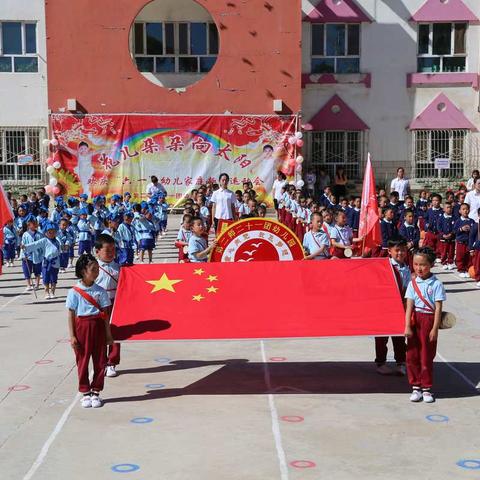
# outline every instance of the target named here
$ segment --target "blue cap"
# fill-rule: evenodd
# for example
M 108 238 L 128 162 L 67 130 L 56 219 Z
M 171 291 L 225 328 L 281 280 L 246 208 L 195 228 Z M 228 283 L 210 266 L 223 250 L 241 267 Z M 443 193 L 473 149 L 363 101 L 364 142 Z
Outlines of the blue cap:
M 141 205 L 141 208 L 142 210 L 148 207 L 148 206 L 147 202 L 143 201 L 142 201 L 140 205 Z
M 39 209 L 40 213 L 48 213 L 48 208 L 44 206 L 41 206 Z
M 120 217 L 119 215 L 115 214 L 110 214 L 105 218 L 109 221 L 112 221 L 119 222 L 121 218 Z
M 87 215 L 88 213 L 88 212 L 87 208 L 81 208 L 80 210 L 79 208 L 78 215 Z
M 93 203 L 96 204 L 102 201 L 102 197 L 100 196 L 95 197 L 93 199 Z
M 87 200 L 88 198 L 88 194 L 82 193 L 84 194 L 82 194 L 78 197 L 83 200 Z
M 127 211 L 129 212 L 126 212 L 122 215 L 125 217 L 130 218 L 134 218 L 134 216 L 133 212 Z
M 126 195 L 131 196 L 130 192 L 126 192 L 125 191 L 124 196 L 128 196 Z
M 49 222 L 51 221 L 47 222 L 43 225 L 43 231 L 53 230 L 57 231 L 58 230 L 58 226 L 53 222 Z
M 32 214 L 31 213 L 26 216 L 25 221 L 27 223 L 33 221 L 37 223 L 37 221 L 36 217 Z

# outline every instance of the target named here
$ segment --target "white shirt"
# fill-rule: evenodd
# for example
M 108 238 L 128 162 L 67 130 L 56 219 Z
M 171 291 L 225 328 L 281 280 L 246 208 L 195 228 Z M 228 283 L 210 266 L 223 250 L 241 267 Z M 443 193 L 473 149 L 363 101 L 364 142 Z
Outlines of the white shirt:
M 273 188 L 273 194 L 274 198 L 278 201 L 280 201 L 282 197 L 282 188 L 287 184 L 286 180 L 280 180 L 276 179 L 274 180 L 272 190 Z
M 409 180 L 404 178 L 401 179 L 397 177 L 397 178 L 393 179 L 391 183 L 391 192 L 395 191 L 398 192 L 400 201 L 403 201 L 408 193 L 408 191 L 410 188 Z
M 472 176 L 467 182 L 466 187 L 468 192 L 474 189 L 474 179 Z
M 236 203 L 236 199 L 235 195 L 232 191 L 228 189 L 223 189 L 221 188 L 213 192 L 211 199 L 211 203 L 215 203 L 214 218 L 219 219 L 229 220 L 233 219 L 234 207 Z
M 114 261 L 109 263 L 103 262 L 99 260 L 99 274 L 94 283 L 98 285 L 105 289 L 111 301 L 115 298 L 115 297 L 119 275 L 120 266 Z
M 480 207 L 480 192 L 475 191 L 477 190 L 472 190 L 466 194 L 465 200 L 464 202 L 468 204 L 470 206 L 470 210 L 469 217 L 475 221 L 476 222 L 480 221 L 479 220 L 478 210 Z
M 155 185 L 152 183 L 148 184 L 146 188 L 146 191 L 147 195 L 152 196 L 157 194 L 162 193 L 166 195 L 166 189 L 159 182 Z

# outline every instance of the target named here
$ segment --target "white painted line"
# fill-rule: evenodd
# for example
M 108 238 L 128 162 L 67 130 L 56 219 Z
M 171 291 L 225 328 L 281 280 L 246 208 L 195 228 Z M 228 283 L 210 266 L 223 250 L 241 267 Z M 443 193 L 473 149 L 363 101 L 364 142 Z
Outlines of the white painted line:
M 277 409 L 276 408 L 273 394 L 269 393 L 268 395 L 268 399 L 271 416 L 272 426 L 272 430 L 275 442 L 280 471 L 280 476 L 281 480 L 288 480 L 288 468 L 285 453 L 283 448 Z M 268 390 L 271 391 L 271 384 L 269 371 L 266 356 L 264 342 L 262 339 L 260 343 L 261 350 L 264 367 L 265 382 Z
M 44 461 L 48 453 L 50 447 L 58 435 L 61 431 L 71 411 L 78 402 L 81 393 L 77 393 L 70 405 L 66 409 L 52 432 L 44 444 L 38 456 L 32 465 L 29 470 L 23 478 L 23 480 L 30 480 Z
M 28 291 L 26 286 L 24 291 L 20 294 L 15 297 L 12 298 L 4 304 L 0 306 L 0 310 L 4 309 L 6 307 L 22 296 Z
M 441 354 L 437 352 L 437 354 L 442 361 L 452 370 L 458 374 L 464 381 L 474 389 L 480 389 L 480 383 L 476 385 L 466 376 L 459 370 L 457 368 L 450 364 L 448 360 L 444 358 Z

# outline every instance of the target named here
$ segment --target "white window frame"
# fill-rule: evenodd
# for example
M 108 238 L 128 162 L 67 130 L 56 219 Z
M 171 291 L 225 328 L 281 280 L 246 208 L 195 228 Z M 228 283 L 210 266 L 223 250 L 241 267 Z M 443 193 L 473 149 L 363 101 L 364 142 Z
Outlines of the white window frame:
M 200 58 L 210 58 L 215 57 L 215 62 L 218 56 L 218 52 L 215 54 L 210 54 L 210 38 L 209 31 L 210 25 L 215 25 L 214 22 L 195 21 L 176 21 L 156 22 L 143 21 L 139 22 L 135 22 L 134 27 L 139 24 L 143 26 L 143 54 L 135 53 L 136 49 L 135 40 L 135 29 L 132 38 L 132 55 L 134 59 L 139 58 L 153 58 L 154 62 L 153 66 L 154 72 L 147 72 L 160 75 L 197 74 L 205 75 L 209 72 L 200 71 Z M 165 53 L 161 54 L 147 54 L 147 39 L 146 24 L 158 24 L 162 24 L 162 33 L 163 51 L 166 52 L 166 31 L 165 24 L 174 24 L 174 53 L 169 54 Z M 191 54 L 191 24 L 200 23 L 206 24 L 206 49 L 207 53 L 198 55 Z M 197 58 L 197 72 L 184 72 L 179 70 L 179 61 L 180 57 Z M 157 72 L 157 58 L 175 58 L 175 72 Z M 180 36 L 179 29 L 180 24 L 188 24 L 187 37 L 188 54 L 179 53 Z
M 440 58 L 440 71 L 431 73 L 463 73 L 468 72 L 468 40 L 470 24 L 467 22 L 455 22 L 434 22 L 437 23 L 450 23 L 451 27 L 451 53 L 441 55 L 433 54 L 433 27 L 434 23 L 422 22 L 418 24 L 417 31 L 417 69 L 421 74 L 418 63 L 418 59 L 423 58 Z M 459 54 L 452 53 L 455 48 L 455 31 L 454 24 L 466 24 L 465 39 L 465 53 Z M 465 70 L 458 72 L 450 72 L 444 71 L 444 58 L 465 58 Z M 420 36 L 420 28 L 424 25 L 429 25 L 429 36 L 428 53 L 424 54 L 419 54 L 420 44 L 419 40 Z
M 38 22 L 36 21 L 5 20 L 0 20 L 0 57 L 7 58 L 11 58 L 11 66 L 12 70 L 9 72 L 4 72 L 0 71 L 0 74 L 34 74 L 39 72 L 39 63 L 38 46 L 39 46 L 38 39 Z M 21 54 L 3 54 L 3 23 L 21 23 L 22 50 Z M 29 72 L 15 72 L 14 57 L 30 58 L 37 58 L 37 70 Z M 36 53 L 26 53 L 26 25 L 36 25 L 35 31 Z
M 337 74 L 337 64 L 338 60 L 351 59 L 358 59 L 359 65 L 359 70 L 353 74 L 360 74 L 360 61 L 362 50 L 361 39 L 362 27 L 361 23 L 352 23 L 330 22 L 329 23 L 317 24 L 311 24 L 310 43 L 311 60 L 310 65 L 311 71 L 313 71 L 312 66 L 312 60 L 321 59 L 334 59 L 334 72 L 330 74 Z M 344 26 L 346 31 L 344 48 L 345 48 L 346 55 L 326 55 L 327 41 L 327 29 L 328 25 L 337 25 Z M 357 25 L 359 28 L 359 55 L 348 55 L 348 40 L 349 42 L 348 27 L 351 25 Z M 313 32 L 316 25 L 323 25 L 323 55 L 313 54 Z

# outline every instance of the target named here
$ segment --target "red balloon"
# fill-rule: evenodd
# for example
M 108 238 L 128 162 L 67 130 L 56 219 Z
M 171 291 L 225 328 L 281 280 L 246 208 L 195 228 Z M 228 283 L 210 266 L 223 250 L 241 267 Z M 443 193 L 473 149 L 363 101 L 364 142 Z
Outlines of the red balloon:
M 304 141 L 301 139 L 297 139 L 296 143 L 297 147 L 302 147 L 304 145 Z
M 47 158 L 46 162 L 48 165 L 52 165 L 54 162 L 55 161 L 54 158 L 50 157 L 48 158 Z
M 60 191 L 60 187 L 56 186 L 55 185 L 52 189 L 52 193 L 55 195 L 58 195 L 59 194 L 61 190 Z

